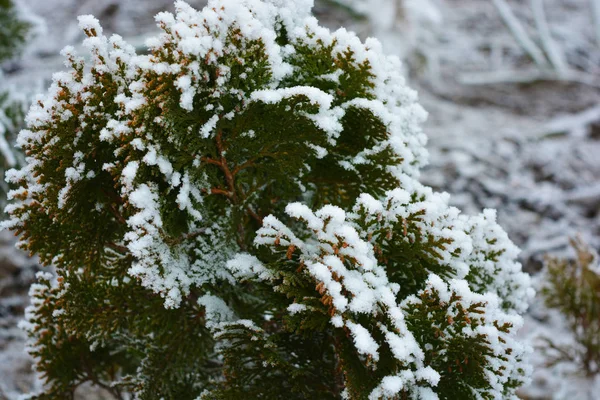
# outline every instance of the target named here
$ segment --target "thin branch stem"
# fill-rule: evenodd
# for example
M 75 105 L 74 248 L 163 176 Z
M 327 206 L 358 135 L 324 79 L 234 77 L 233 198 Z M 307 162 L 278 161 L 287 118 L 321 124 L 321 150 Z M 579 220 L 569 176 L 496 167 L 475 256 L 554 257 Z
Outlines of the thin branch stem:
M 221 129 L 219 129 L 215 137 L 217 150 L 221 160 L 207 159 L 208 162 L 219 167 L 223 173 L 229 190 L 228 191 L 218 188 L 211 189 L 211 193 L 225 195 L 230 199 L 231 203 L 238 206 L 242 204 L 235 185 L 235 177 L 229 166 L 225 156 L 226 150 L 223 141 L 223 133 Z M 246 235 L 243 218 L 239 223 L 237 229 L 237 242 L 243 250 L 246 247 L 244 239 Z
M 126 255 L 129 254 L 129 249 L 126 247 L 112 242 L 108 242 L 106 245 L 107 247 L 116 252 L 122 255 Z
M 218 130 L 216 137 L 216 143 L 220 158 L 220 167 L 224 174 L 230 191 L 232 194 L 232 200 L 234 203 L 238 203 L 238 200 L 235 188 L 235 184 L 234 177 L 228 165 L 226 160 L 222 137 L 222 130 Z
M 249 206 L 247 206 L 247 209 L 251 217 L 255 219 L 261 226 L 263 222 L 263 218 L 262 218 Z
M 220 169 L 222 166 L 222 165 L 221 161 L 217 160 L 207 157 L 202 157 L 201 160 L 206 163 L 218 166 Z
M 125 219 L 121 214 L 114 206 L 113 204 L 109 204 L 108 207 L 109 210 L 113 215 L 118 222 L 124 225 L 127 223 Z
M 210 193 L 212 194 L 216 194 L 223 195 L 231 199 L 232 197 L 232 193 L 228 191 L 218 188 L 211 188 Z

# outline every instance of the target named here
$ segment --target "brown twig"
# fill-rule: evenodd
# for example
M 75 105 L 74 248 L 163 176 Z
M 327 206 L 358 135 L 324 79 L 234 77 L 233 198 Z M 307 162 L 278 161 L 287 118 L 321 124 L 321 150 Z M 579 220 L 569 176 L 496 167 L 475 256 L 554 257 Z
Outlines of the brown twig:
M 222 165 L 221 161 L 216 160 L 209 157 L 203 157 L 202 156 L 201 161 L 206 163 L 209 164 L 215 165 L 221 168 L 222 166 Z
M 223 195 L 231 199 L 233 195 L 231 192 L 218 188 L 213 188 L 210 190 L 211 194 L 218 194 Z
M 109 204 L 108 207 L 109 210 L 113 215 L 118 222 L 124 225 L 127 223 L 125 219 L 121 214 L 114 206 L 113 204 Z
M 258 215 L 249 205 L 247 208 L 247 209 L 251 217 L 255 219 L 261 226 L 263 222 L 263 218 Z
M 238 202 L 238 197 L 236 193 L 234 176 L 229 168 L 225 155 L 222 137 L 222 130 L 217 131 L 216 139 L 217 149 L 221 158 L 220 163 L 220 167 L 224 174 L 230 191 L 232 194 L 232 201 L 237 204 Z
M 111 242 L 110 242 L 105 245 L 109 248 L 120 254 L 125 255 L 129 254 L 129 250 L 127 247 Z

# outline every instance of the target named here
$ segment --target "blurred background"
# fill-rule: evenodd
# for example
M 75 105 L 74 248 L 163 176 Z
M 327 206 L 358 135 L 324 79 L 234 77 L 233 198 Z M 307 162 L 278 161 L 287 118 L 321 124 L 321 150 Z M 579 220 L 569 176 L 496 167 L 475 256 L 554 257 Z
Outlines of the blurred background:
M 425 130 L 429 137 L 430 164 L 422 173 L 422 183 L 452 194 L 452 203 L 471 215 L 485 208 L 497 208 L 499 221 L 522 251 L 520 259 L 525 270 L 532 274 L 538 292 L 520 335 L 534 348 L 532 382 L 521 390 L 522 399 L 600 399 L 600 270 L 596 250 L 600 249 L 600 0 L 315 0 L 314 13 L 324 26 L 334 29 L 344 25 L 364 38 L 371 36 L 379 38 L 387 52 L 401 57 L 409 86 L 419 91 L 421 103 L 430 114 Z M 172 0 L 0 0 L 0 173 L 21 163 L 24 157 L 12 147 L 29 104 L 48 87 L 53 73 L 64 68 L 59 52 L 66 45 L 78 46 L 83 37 L 77 26 L 77 15 L 95 14 L 107 33 L 118 33 L 143 52 L 145 38 L 157 31 L 152 17 L 159 11 L 173 10 Z M 24 335 L 17 326 L 27 303 L 27 291 L 38 268 L 36 261 L 15 250 L 12 236 L 3 231 L 0 235 L 0 400 L 15 399 L 40 384 L 31 370 L 31 361 L 24 351 Z M 82 399 L 104 398 L 101 392 L 90 390 Z M 7 186 L 0 184 L 0 202 L 3 207 Z M 206 1 L 189 0 L 190 4 L 201 9 Z

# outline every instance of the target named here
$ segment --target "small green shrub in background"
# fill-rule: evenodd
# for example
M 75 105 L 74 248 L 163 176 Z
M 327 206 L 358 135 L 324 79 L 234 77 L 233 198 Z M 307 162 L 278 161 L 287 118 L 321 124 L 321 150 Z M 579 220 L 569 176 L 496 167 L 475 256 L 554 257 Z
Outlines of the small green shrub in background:
M 13 148 L 19 130 L 24 127 L 24 120 L 26 104 L 20 97 L 14 95 L 14 91 L 5 84 L 3 74 L 0 69 L 0 191 L 0 206 L 4 208 L 9 186 L 4 180 L 5 174 L 8 169 L 22 164 L 22 156 Z M 32 24 L 21 19 L 13 3 L 9 0 L 0 0 L 0 64 L 19 54 L 25 44 Z
M 594 376 L 600 373 L 600 268 L 598 254 L 579 238 L 570 240 L 576 255 L 572 260 L 553 257 L 547 258 L 546 265 L 548 278 L 542 291 L 547 306 L 558 310 L 566 320 L 577 345 L 572 347 L 567 347 L 556 344 L 549 338 L 547 341 L 554 355 L 552 363 L 570 362 L 580 366 L 581 370 L 588 376 Z
M 30 23 L 22 20 L 19 16 L 14 4 L 11 0 L 0 0 L 0 63 L 16 55 L 24 45 L 31 27 Z
M 0 91 L 0 177 L 4 178 L 7 170 L 22 165 L 23 160 L 21 154 L 13 147 L 19 130 L 24 127 L 25 107 L 24 102 L 14 98 L 10 90 L 4 92 Z M 3 179 L 0 183 L 0 207 L 6 206 L 6 199 L 9 189 L 9 185 Z

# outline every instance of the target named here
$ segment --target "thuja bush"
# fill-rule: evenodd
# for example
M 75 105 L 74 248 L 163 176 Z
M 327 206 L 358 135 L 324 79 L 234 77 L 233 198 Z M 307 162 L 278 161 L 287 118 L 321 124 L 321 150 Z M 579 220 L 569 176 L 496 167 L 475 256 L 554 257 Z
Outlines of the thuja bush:
M 155 17 L 162 32 L 148 41 L 150 55 L 139 55 L 117 35 L 107 38 L 93 16 L 79 17 L 91 59 L 87 63 L 70 48 L 63 50 L 70 70 L 56 75 L 48 95 L 32 106 L 18 141 L 27 155 L 27 166 L 8 175 L 20 188 L 10 194 L 18 202 L 7 207 L 12 219 L 4 224 L 20 236 L 20 246 L 56 268 L 57 279 L 41 273 L 25 323 L 37 369 L 47 384 L 37 399 L 69 399 L 85 381 L 104 387 L 116 397 L 148 399 L 330 398 L 491 399 L 510 398 L 526 377 L 525 346 L 514 337 L 531 294 L 528 279 L 515 259 L 517 250 L 497 224 L 493 210 L 471 218 L 448 206 L 448 197 L 418 183 L 418 170 L 426 162 L 425 137 L 420 127 L 426 115 L 402 77 L 398 59 L 383 55 L 376 39 L 363 42 L 344 28 L 331 33 L 310 16 L 311 0 L 212 0 L 202 12 L 176 1 L 176 14 L 162 13 Z

